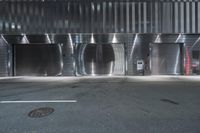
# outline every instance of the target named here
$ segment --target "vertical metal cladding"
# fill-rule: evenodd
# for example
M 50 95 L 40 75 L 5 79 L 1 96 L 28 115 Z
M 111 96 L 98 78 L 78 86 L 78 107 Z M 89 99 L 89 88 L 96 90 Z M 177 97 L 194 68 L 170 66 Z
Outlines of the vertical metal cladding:
M 131 0 L 63 0 L 61 1 L 57 0 L 53 1 L 49 0 L 11 0 L 13 1 L 2 0 L 0 3 L 0 32 L 9 34 L 24 33 L 36 34 L 41 33 L 111 33 L 200 33 L 200 2 L 197 0 Z
M 11 65 L 9 61 L 8 63 L 8 46 L 5 42 L 1 36 L 0 41 L 0 76 L 5 76 L 9 75 L 9 72 L 8 67 Z

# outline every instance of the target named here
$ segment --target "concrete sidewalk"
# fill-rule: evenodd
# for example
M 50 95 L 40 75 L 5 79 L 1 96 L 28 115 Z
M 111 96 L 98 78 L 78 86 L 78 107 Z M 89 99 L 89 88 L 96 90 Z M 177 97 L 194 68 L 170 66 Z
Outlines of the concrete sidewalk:
M 187 81 L 192 82 L 192 81 L 197 82 L 195 81 L 199 82 L 200 80 L 200 76 L 174 76 L 162 75 L 160 76 L 76 76 L 78 77 L 73 76 L 47 77 L 42 77 L 28 76 L 24 76 L 6 77 L 0 77 L 0 82 L 56 82 L 64 82 L 68 83 L 73 82 L 149 82 L 155 82 L 160 81 L 167 82 L 171 82 L 175 81 L 176 82 L 178 81 L 183 82 Z

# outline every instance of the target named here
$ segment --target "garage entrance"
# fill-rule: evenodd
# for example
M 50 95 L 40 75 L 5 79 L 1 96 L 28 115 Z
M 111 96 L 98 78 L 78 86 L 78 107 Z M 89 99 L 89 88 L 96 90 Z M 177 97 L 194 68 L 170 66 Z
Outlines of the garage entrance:
M 89 44 L 85 44 L 81 43 L 82 44 L 76 44 L 75 50 L 76 70 L 76 75 L 125 75 L 125 55 L 124 44 L 92 44 L 94 43 Z
M 14 72 L 14 76 L 54 76 L 61 75 L 62 73 L 62 66 L 63 62 L 62 57 L 62 53 L 61 48 L 59 44 L 15 44 L 13 45 L 13 49 L 14 67 L 13 65 Z
M 183 44 L 181 43 L 152 43 L 150 46 L 150 63 L 151 75 L 180 75 L 184 74 L 184 59 Z

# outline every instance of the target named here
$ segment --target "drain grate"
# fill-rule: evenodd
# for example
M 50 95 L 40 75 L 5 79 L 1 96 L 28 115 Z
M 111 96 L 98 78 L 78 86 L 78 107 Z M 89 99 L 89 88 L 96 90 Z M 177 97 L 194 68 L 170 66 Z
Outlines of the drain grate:
M 43 107 L 41 108 L 35 109 L 29 112 L 28 116 L 32 118 L 39 118 L 47 116 L 53 113 L 54 111 L 54 109 L 49 107 Z
M 173 104 L 178 105 L 179 105 L 179 103 L 171 100 L 169 99 L 161 99 L 161 101 Z

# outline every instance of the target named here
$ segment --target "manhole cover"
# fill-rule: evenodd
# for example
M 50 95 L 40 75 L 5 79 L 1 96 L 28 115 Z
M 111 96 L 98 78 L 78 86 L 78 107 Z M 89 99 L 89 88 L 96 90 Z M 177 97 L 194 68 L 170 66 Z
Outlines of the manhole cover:
M 47 116 L 54 112 L 54 109 L 49 107 L 45 107 L 41 108 L 35 109 L 30 112 L 29 112 L 28 116 L 32 118 L 39 118 Z

